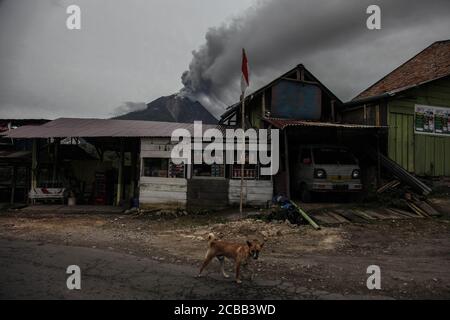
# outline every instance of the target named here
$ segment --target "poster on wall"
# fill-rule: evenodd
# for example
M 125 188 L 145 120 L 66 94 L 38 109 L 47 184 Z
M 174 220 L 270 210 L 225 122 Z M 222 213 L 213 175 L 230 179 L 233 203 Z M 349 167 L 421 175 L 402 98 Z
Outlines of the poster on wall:
M 419 105 L 415 105 L 415 133 L 422 134 L 442 135 L 446 136 L 450 136 L 450 108 L 435 107 L 431 106 Z

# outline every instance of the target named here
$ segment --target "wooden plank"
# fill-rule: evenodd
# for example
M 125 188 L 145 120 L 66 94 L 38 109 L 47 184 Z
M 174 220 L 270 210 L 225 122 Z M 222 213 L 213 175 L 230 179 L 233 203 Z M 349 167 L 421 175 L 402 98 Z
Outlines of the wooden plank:
M 386 208 L 385 211 L 389 213 L 389 214 L 392 218 L 393 219 L 403 219 L 407 218 L 405 216 L 400 214 L 389 208 Z
M 408 218 L 423 218 L 419 216 L 403 210 L 395 208 L 391 208 L 389 209 L 397 213 L 398 214 L 402 215 Z
M 382 215 L 375 211 L 371 210 L 365 210 L 364 212 L 368 215 L 376 219 L 382 220 L 386 219 L 386 216 Z
M 368 215 L 363 211 L 359 210 L 352 210 L 351 212 L 356 215 L 366 220 L 366 221 L 370 221 L 371 222 L 375 220 L 376 220 L 376 219 Z
M 438 211 L 427 201 L 422 201 L 420 207 L 423 209 L 428 213 L 433 216 L 442 216 L 442 214 Z
M 365 219 L 361 218 L 357 215 L 353 214 L 351 211 L 347 210 L 334 210 L 334 211 L 348 220 L 355 223 L 365 223 L 366 221 Z
M 351 222 L 347 219 L 339 215 L 338 214 L 331 211 L 327 211 L 327 214 L 331 216 L 335 219 L 340 223 L 348 223 Z
M 419 216 L 424 217 L 425 217 L 421 211 L 421 210 L 417 208 L 414 204 L 409 201 L 406 202 L 408 206 L 413 212 Z
M 328 216 L 326 212 L 322 212 L 312 215 L 314 219 L 318 220 L 320 223 L 325 224 L 336 224 L 340 222 L 336 220 L 336 219 L 329 215 Z
M 140 187 L 140 191 L 144 193 L 155 191 L 178 192 L 187 192 L 187 186 L 185 185 L 162 184 L 141 184 Z
M 187 179 L 179 178 L 170 178 L 150 177 L 141 177 L 140 179 L 141 185 L 144 184 L 155 184 L 174 185 L 182 185 L 187 186 Z

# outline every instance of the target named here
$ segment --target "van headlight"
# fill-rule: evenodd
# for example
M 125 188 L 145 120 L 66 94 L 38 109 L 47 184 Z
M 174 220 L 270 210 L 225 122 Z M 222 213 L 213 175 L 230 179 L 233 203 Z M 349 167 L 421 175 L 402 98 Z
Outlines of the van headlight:
M 314 173 L 314 177 L 318 179 L 326 179 L 327 177 L 326 171 L 322 169 L 315 169 Z
M 359 179 L 361 174 L 360 175 L 360 170 L 356 169 L 357 170 L 353 170 L 352 174 L 352 178 L 355 179 Z

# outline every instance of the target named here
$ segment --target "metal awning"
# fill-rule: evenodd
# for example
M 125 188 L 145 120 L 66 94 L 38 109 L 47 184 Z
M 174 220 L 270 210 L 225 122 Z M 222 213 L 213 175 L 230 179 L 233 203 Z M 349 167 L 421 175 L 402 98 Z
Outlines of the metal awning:
M 282 130 L 288 127 L 310 127 L 333 128 L 358 129 L 382 129 L 388 127 L 380 126 L 367 125 L 353 124 L 348 124 L 327 122 L 323 122 L 300 120 L 285 119 L 273 118 L 265 118 L 263 120 L 277 128 Z
M 117 120 L 101 119 L 61 118 L 39 126 L 24 126 L 14 129 L 2 134 L 4 136 L 10 138 L 28 139 L 37 138 L 66 138 L 70 137 L 75 138 L 99 138 L 103 137 L 126 138 L 151 137 L 171 137 L 174 130 L 179 129 L 187 129 L 193 136 L 194 130 L 194 123 L 188 123 L 159 122 L 151 121 Z M 208 125 L 202 124 L 203 131 L 214 128 L 221 129 L 216 125 Z

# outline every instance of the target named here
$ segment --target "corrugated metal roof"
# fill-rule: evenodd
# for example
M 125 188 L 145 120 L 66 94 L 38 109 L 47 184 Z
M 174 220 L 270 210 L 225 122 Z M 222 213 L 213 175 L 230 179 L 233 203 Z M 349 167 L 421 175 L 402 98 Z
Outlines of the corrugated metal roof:
M 279 129 L 284 129 L 287 127 L 293 126 L 314 127 L 328 127 L 339 128 L 362 129 L 373 129 L 382 128 L 384 127 L 378 126 L 365 125 L 355 124 L 345 124 L 325 122 L 308 121 L 302 120 L 283 119 L 273 118 L 265 118 L 264 120 Z
M 190 123 L 157 122 L 151 121 L 118 120 L 98 119 L 60 118 L 40 126 L 23 126 L 7 132 L 5 137 L 14 138 L 55 138 L 78 137 L 90 138 L 103 137 L 171 137 L 173 131 L 177 129 L 187 129 L 192 135 L 194 130 L 194 124 Z M 203 125 L 203 131 L 213 128 L 218 128 L 218 125 Z

